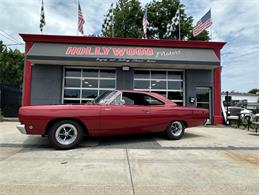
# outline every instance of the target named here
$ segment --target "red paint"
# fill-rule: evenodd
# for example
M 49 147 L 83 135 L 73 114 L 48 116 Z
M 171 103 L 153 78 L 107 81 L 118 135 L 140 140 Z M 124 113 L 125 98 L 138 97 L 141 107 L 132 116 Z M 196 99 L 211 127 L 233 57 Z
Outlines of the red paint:
M 221 68 L 220 66 L 214 69 L 214 111 L 213 122 L 215 125 L 218 124 L 223 124 L 223 119 L 221 111 Z M 214 49 L 214 51 L 217 57 L 220 59 L 220 49 Z
M 72 36 L 51 35 L 47 35 L 25 34 L 20 34 L 20 35 L 26 43 L 27 42 L 37 42 L 60 43 L 71 43 L 99 45 L 113 45 L 140 46 L 144 46 L 149 47 L 147 46 L 156 47 L 163 47 L 190 48 L 203 48 L 220 49 L 226 44 L 222 42 L 197 41 L 189 41 L 167 40 L 162 40 L 148 39 L 126 38 L 116 38 L 104 37 Z
M 24 72 L 24 77 L 23 88 L 23 92 L 22 105 L 24 106 L 28 106 L 30 105 L 31 91 L 31 78 L 32 74 L 31 72 L 32 70 L 31 66 L 31 62 L 29 60 L 25 59 Z M 31 48 L 33 44 L 33 42 L 26 42 L 25 51 L 26 55 L 28 53 Z
M 164 103 L 164 105 L 145 106 L 139 105 L 69 105 L 47 106 L 31 106 L 21 107 L 19 111 L 19 119 L 22 124 L 25 124 L 27 134 L 36 134 L 40 135 L 45 134 L 47 124 L 51 121 L 57 119 L 74 119 L 79 120 L 87 127 L 89 136 L 101 136 L 136 133 L 159 132 L 165 131 L 170 122 L 178 120 L 178 121 L 182 121 L 189 127 L 201 125 L 204 123 L 208 116 L 208 111 L 205 109 L 181 107 L 172 102 L 159 94 L 146 92 L 139 92 L 135 91 L 135 93 L 145 93 L 158 99 Z

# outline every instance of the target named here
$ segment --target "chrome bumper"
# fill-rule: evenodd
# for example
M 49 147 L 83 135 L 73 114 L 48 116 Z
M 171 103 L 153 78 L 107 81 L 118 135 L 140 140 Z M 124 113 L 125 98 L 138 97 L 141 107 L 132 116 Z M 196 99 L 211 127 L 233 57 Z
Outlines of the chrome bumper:
M 24 124 L 20 124 L 16 126 L 19 131 L 23 134 L 27 134 L 25 129 L 25 125 Z

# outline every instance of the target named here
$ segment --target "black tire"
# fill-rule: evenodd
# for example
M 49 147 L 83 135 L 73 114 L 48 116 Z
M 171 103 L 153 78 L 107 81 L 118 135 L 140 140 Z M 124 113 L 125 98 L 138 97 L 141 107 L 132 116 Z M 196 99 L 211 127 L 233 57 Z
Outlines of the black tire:
M 166 130 L 166 137 L 171 140 L 177 140 L 181 139 L 184 134 L 185 127 L 182 122 L 178 121 L 172 121 L 168 126 Z
M 59 121 L 53 125 L 52 125 L 48 134 L 48 138 L 50 143 L 54 148 L 59 149 L 70 149 L 74 148 L 80 144 L 82 140 L 83 136 L 83 132 L 82 128 L 77 122 L 70 120 L 61 120 L 63 121 Z

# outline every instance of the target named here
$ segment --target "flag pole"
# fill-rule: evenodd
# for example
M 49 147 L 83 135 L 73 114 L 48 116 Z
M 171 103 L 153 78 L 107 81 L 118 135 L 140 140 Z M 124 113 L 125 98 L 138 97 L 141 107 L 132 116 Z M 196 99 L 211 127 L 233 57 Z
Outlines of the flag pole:
M 112 6 L 112 38 L 114 38 L 114 10 Z
M 213 34 L 212 31 L 212 24 L 210 30 L 211 32 L 210 33 L 211 41 L 213 41 L 212 34 Z
M 78 21 L 79 23 L 78 19 L 78 15 L 79 9 L 78 11 L 79 7 L 79 0 L 78 0 L 77 9 L 77 24 L 76 22 L 77 25 L 76 30 L 77 28 L 77 32 L 76 35 L 79 36 L 78 25 Z
M 181 40 L 181 36 L 180 23 L 181 22 L 180 19 L 180 14 L 181 16 L 180 9 L 180 3 L 179 5 L 179 9 L 178 7 L 179 11 L 179 40 Z

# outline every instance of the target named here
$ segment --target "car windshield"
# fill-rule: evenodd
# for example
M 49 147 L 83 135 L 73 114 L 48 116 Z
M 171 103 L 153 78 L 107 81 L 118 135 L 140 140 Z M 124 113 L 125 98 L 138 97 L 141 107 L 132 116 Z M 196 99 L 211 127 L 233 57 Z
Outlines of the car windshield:
M 110 103 L 114 102 L 115 99 L 117 99 L 117 97 L 121 95 L 121 92 L 119 91 L 107 91 L 105 92 L 101 95 L 96 98 L 93 102 L 95 104 L 112 104 Z

